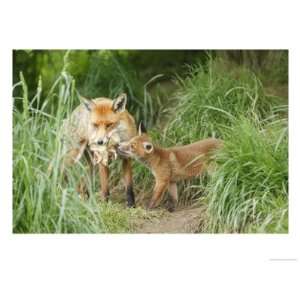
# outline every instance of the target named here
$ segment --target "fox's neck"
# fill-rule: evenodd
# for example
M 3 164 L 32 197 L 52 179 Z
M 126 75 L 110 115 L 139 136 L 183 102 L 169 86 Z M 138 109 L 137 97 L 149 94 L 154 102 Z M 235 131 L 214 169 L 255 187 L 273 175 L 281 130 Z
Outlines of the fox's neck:
M 149 156 L 145 159 L 143 161 L 148 167 L 155 171 L 155 170 L 160 168 L 161 164 L 165 161 L 165 158 L 167 150 L 163 148 L 156 146 L 154 146 L 153 151 L 150 156 Z

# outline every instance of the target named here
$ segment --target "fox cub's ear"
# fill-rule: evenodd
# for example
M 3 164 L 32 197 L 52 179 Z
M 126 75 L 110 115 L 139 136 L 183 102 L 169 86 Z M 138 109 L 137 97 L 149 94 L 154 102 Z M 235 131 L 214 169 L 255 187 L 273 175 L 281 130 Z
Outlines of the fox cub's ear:
M 148 142 L 144 142 L 143 145 L 144 148 L 147 153 L 151 153 L 153 150 L 153 145 L 152 144 Z
M 89 100 L 81 96 L 78 97 L 80 97 L 80 101 L 84 104 L 87 110 L 91 111 L 92 107 L 96 104 L 91 100 Z
M 113 101 L 113 110 L 116 112 L 121 112 L 125 111 L 127 100 L 127 95 L 124 93 L 120 95 L 114 100 Z
M 139 125 L 138 132 L 138 133 L 140 136 L 144 133 L 147 133 L 147 131 L 142 121 L 141 121 Z

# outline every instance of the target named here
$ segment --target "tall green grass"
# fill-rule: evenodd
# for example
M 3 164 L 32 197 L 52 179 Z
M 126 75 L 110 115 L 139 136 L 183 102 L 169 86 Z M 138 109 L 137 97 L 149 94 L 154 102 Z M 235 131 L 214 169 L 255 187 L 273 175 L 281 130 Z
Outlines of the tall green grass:
M 224 148 L 217 156 L 218 166 L 217 171 L 207 184 L 197 181 L 181 184 L 181 191 L 185 191 L 184 197 L 179 200 L 185 202 L 194 199 L 195 190 L 202 191 L 198 199 L 207 205 L 207 232 L 287 232 L 288 226 L 288 153 L 287 106 L 282 104 L 287 101 L 275 96 L 267 95 L 263 86 L 256 74 L 243 67 L 228 68 L 224 62 L 216 60 L 210 62 L 206 67 L 198 66 L 192 69 L 188 79 L 181 81 L 181 88 L 177 95 L 178 105 L 173 109 L 174 117 L 167 125 L 164 131 L 164 144 L 169 145 L 190 143 L 203 138 L 214 136 L 220 138 L 224 141 Z
M 173 143 L 180 142 L 189 143 L 198 139 L 210 136 L 215 136 L 220 137 L 224 131 L 232 126 L 236 118 L 241 116 L 262 119 L 273 114 L 273 108 L 282 102 L 278 97 L 266 95 L 260 79 L 252 72 L 248 69 L 244 67 L 234 67 L 232 69 L 221 60 L 212 60 L 205 66 L 199 65 L 191 68 L 190 75 L 187 79 L 181 81 L 181 87 L 177 94 L 177 105 L 169 109 L 174 112 L 175 118 L 166 126 L 165 133 L 165 137 Z
M 34 102 L 39 100 L 42 85 L 41 80 L 34 99 L 28 100 L 27 85 L 22 74 L 20 83 L 23 88 L 23 97 L 13 101 L 23 101 L 23 111 L 14 110 L 13 115 L 13 232 L 20 233 L 66 233 L 127 232 L 132 230 L 131 220 L 141 211 L 124 209 L 125 205 L 118 203 L 102 203 L 97 192 L 98 187 L 97 182 L 91 182 L 85 163 L 79 164 L 68 171 L 68 182 L 65 181 L 60 171 L 60 167 L 62 155 L 60 142 L 57 134 L 64 118 L 78 102 L 73 78 L 63 71 L 52 87 L 41 109 L 34 109 Z M 89 189 L 90 195 L 88 199 L 83 199 L 77 192 L 77 185 L 80 180 L 84 180 Z M 47 170 L 51 163 L 52 171 Z
M 264 127 L 262 123 L 242 118 L 236 120 L 236 124 L 224 135 L 224 148 L 217 156 L 218 167 L 207 187 L 207 193 L 208 231 L 217 232 L 288 232 L 288 153 L 287 126 L 286 120 L 278 120 L 268 124 Z

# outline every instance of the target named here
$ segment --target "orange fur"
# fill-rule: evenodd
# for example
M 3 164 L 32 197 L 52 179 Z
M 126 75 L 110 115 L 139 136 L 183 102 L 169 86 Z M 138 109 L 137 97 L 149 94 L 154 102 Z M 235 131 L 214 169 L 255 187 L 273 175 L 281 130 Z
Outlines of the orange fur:
M 167 148 L 163 148 L 153 145 L 148 135 L 144 133 L 132 138 L 129 142 L 121 143 L 118 150 L 118 151 L 125 156 L 132 157 L 142 162 L 151 169 L 156 181 L 152 197 L 148 207 L 153 208 L 158 206 L 165 191 L 168 190 L 173 202 L 169 208 L 170 211 L 174 210 L 175 204 L 177 200 L 177 191 L 176 182 L 185 179 L 200 175 L 206 170 L 210 162 L 211 155 L 213 151 L 222 146 L 222 141 L 217 139 L 211 138 L 199 141 L 189 145 Z
M 110 133 L 114 131 L 118 135 L 121 142 L 127 141 L 131 138 L 136 135 L 136 126 L 133 117 L 125 110 L 127 96 L 122 94 L 114 100 L 106 98 L 98 98 L 90 101 L 86 100 L 73 111 L 69 118 L 65 120 L 61 131 L 66 155 L 65 160 L 65 167 L 79 161 L 85 149 L 89 149 L 89 145 L 101 142 L 105 145 L 108 143 Z M 109 193 L 108 180 L 109 168 L 99 163 L 99 170 L 102 194 L 105 199 Z M 126 189 L 128 194 L 128 190 L 132 191 L 132 179 L 130 163 L 124 163 L 123 167 Z M 131 191 L 128 199 L 128 205 L 134 206 L 134 197 Z

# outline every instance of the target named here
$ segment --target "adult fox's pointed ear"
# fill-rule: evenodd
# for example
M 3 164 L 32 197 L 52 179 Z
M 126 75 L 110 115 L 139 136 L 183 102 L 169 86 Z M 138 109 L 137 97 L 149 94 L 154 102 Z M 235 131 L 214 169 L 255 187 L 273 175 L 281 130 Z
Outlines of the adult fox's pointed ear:
M 140 136 L 144 133 L 147 133 L 147 131 L 142 121 L 141 121 L 139 125 L 138 132 L 138 133 Z
M 93 100 L 89 100 L 80 95 L 79 96 L 81 103 L 83 103 L 87 110 L 91 111 L 92 107 L 95 106 L 95 102 L 94 104 Z
M 127 95 L 124 93 L 123 93 L 117 97 L 117 98 L 113 100 L 113 110 L 116 112 L 121 112 L 125 111 L 127 100 Z

